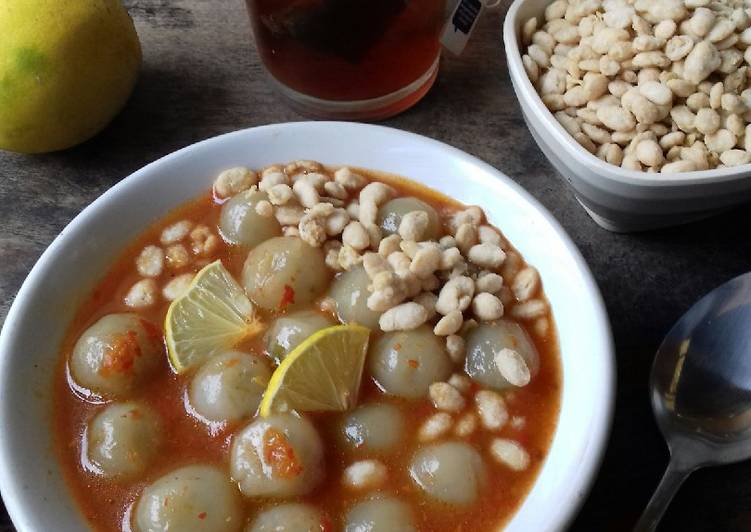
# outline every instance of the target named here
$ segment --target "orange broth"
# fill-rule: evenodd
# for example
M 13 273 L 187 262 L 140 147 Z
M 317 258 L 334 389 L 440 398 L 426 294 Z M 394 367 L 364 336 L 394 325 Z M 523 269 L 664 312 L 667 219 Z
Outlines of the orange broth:
M 473 445 L 482 455 L 489 472 L 489 479 L 477 501 L 465 508 L 438 503 L 425 497 L 411 480 L 408 471 L 409 460 L 418 446 L 416 428 L 436 410 L 428 399 L 408 400 L 385 396 L 372 379 L 364 376 L 359 403 L 375 401 L 389 402 L 399 407 L 405 418 L 406 435 L 398 450 L 389 454 L 361 453 L 342 444 L 341 423 L 345 414 L 309 414 L 324 440 L 326 479 L 310 496 L 296 498 L 320 507 L 339 531 L 349 505 L 366 496 L 349 490 L 340 483 L 344 469 L 355 460 L 374 457 L 382 460 L 389 470 L 388 483 L 379 490 L 391 494 L 412 506 L 418 530 L 441 532 L 475 532 L 497 529 L 512 516 L 530 489 L 545 459 L 557 422 L 562 385 L 558 346 L 552 316 L 548 315 L 550 326 L 546 337 L 536 335 L 523 323 L 540 354 L 540 370 L 527 386 L 503 394 L 511 416 L 522 416 L 526 421 L 520 429 L 509 423 L 495 434 L 481 429 L 463 440 Z M 161 415 L 164 423 L 164 442 L 159 457 L 139 479 L 127 482 L 116 482 L 102 478 L 86 468 L 82 443 L 86 424 L 102 409 L 102 404 L 87 400 L 72 387 L 67 368 L 67 360 L 79 336 L 98 319 L 109 313 L 133 311 L 123 304 L 123 296 L 139 277 L 134 267 L 135 258 L 144 246 L 158 242 L 161 229 L 183 218 L 216 228 L 222 203 L 207 194 L 170 213 L 135 240 L 116 262 L 76 313 L 63 344 L 54 383 L 54 433 L 57 451 L 67 483 L 83 514 L 95 531 L 131 531 L 129 520 L 131 509 L 143 488 L 164 474 L 178 467 L 198 462 L 217 465 L 229 473 L 229 448 L 233 432 L 246 424 L 248 420 L 234 426 L 219 424 L 208 425 L 186 412 L 186 389 L 191 375 L 175 375 L 165 354 L 156 377 L 131 395 L 128 399 L 145 401 Z M 425 187 L 395 177 L 357 170 L 372 180 L 386 181 L 404 195 L 415 196 L 432 205 L 443 217 L 462 208 L 461 204 Z M 494 462 L 486 450 L 491 440 L 497 436 L 513 439 L 522 444 L 530 455 L 530 467 L 518 473 Z M 231 273 L 238 279 L 246 255 L 223 242 L 207 261 L 220 258 Z M 169 302 L 161 301 L 154 307 L 139 311 L 141 316 L 162 327 Z M 247 519 L 253 517 L 261 506 L 271 501 L 256 498 L 245 502 Z M 238 347 L 260 353 L 265 353 L 261 335 Z M 161 281 L 188 271 L 197 271 L 203 265 L 194 265 L 185 269 L 162 274 Z

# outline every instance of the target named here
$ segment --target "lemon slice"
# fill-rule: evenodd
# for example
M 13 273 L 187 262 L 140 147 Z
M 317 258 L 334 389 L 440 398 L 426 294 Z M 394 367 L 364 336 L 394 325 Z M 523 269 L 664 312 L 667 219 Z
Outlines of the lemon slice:
M 359 325 L 352 324 L 328 327 L 317 332 L 305 340 L 290 353 L 275 370 L 264 393 L 260 408 L 260 415 L 265 417 L 275 413 L 292 410 L 303 411 L 344 411 L 354 406 L 357 400 L 367 349 L 370 329 Z
M 165 322 L 166 342 L 170 361 L 177 372 L 182 373 L 200 364 L 216 353 L 234 347 L 239 341 L 259 333 L 262 329 L 262 325 L 256 317 L 254 307 L 241 287 L 218 260 L 204 267 L 197 273 L 184 295 L 174 300 L 167 311 Z

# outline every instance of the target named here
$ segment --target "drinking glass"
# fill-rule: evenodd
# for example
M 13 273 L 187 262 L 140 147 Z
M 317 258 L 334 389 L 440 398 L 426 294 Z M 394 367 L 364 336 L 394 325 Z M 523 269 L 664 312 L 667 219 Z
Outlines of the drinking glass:
M 426 94 L 436 78 L 440 54 L 439 40 L 446 12 L 446 2 L 442 0 L 246 0 L 256 44 L 261 59 L 276 89 L 298 112 L 319 118 L 376 120 L 394 115 L 412 106 Z

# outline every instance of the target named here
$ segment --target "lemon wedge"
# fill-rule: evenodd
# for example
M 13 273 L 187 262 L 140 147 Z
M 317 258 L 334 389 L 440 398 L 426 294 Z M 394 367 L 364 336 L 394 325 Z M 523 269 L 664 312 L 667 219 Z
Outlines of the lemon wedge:
M 198 272 L 185 293 L 173 301 L 167 312 L 165 320 L 165 334 L 169 359 L 177 372 L 182 373 L 202 363 L 214 354 L 234 347 L 239 341 L 258 334 L 263 328 L 261 322 L 256 318 L 254 306 L 245 294 L 242 288 L 225 268 L 220 261 L 215 261 Z
M 265 417 L 273 414 L 292 410 L 303 411 L 345 411 L 356 405 L 367 349 L 370 330 L 360 325 L 350 324 L 328 327 L 318 331 L 305 340 L 290 353 L 275 370 L 264 393 L 260 406 L 260 415 Z

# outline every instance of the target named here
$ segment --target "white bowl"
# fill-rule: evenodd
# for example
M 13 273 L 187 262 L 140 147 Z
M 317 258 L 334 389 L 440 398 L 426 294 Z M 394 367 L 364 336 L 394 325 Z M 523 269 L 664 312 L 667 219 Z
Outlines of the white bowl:
M 539 17 L 538 21 L 544 20 L 542 15 L 550 0 L 515 0 L 508 11 L 504 22 L 503 37 L 510 77 L 525 120 L 533 137 L 545 155 L 573 189 L 578 200 L 597 223 L 606 229 L 620 232 L 645 230 L 674 225 L 706 217 L 751 199 L 751 165 L 676 174 L 651 174 L 624 169 L 608 164 L 587 151 L 566 132 L 543 103 L 525 72 L 521 59 L 521 28 L 530 17 Z
M 0 336 L 0 488 L 11 518 L 20 532 L 76 532 L 86 527 L 63 481 L 50 439 L 51 381 L 59 356 L 59 345 L 75 309 L 130 241 L 166 212 L 204 192 L 221 169 L 239 164 L 255 167 L 302 158 L 376 169 L 407 176 L 468 204 L 482 205 L 492 223 L 499 226 L 529 262 L 539 269 L 555 318 L 560 339 L 564 386 L 559 424 L 550 451 L 537 482 L 507 529 L 514 531 L 542 531 L 563 529 L 584 499 L 599 465 L 609 431 L 614 395 L 614 353 L 606 312 L 593 277 L 577 249 L 551 215 L 526 192 L 497 170 L 457 149 L 420 136 L 383 127 L 350 123 L 318 122 L 273 125 L 244 130 L 203 141 L 158 160 L 121 181 L 78 215 L 46 250 L 29 275 L 13 303 Z

